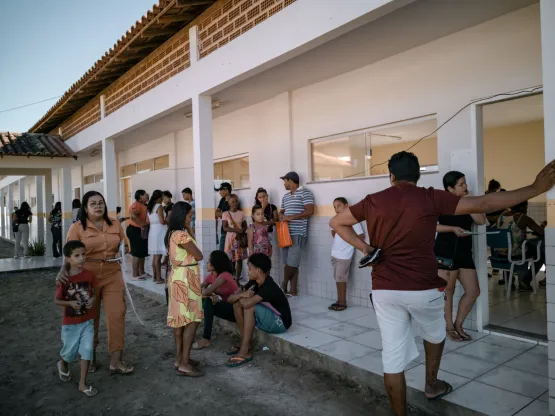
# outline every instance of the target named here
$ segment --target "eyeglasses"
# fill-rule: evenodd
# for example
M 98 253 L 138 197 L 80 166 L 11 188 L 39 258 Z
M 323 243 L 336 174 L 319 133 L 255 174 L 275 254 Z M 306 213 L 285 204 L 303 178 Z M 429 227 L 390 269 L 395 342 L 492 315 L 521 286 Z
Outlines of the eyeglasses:
M 95 202 L 93 202 L 89 203 L 89 207 L 94 209 L 98 207 L 98 208 L 102 208 L 105 207 L 105 202 L 101 201 L 97 203 Z

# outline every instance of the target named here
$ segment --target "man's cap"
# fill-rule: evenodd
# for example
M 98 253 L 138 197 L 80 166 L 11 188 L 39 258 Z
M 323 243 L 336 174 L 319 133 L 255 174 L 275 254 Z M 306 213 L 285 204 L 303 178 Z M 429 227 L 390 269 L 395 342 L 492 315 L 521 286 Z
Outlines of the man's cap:
M 299 182 L 300 184 L 300 179 L 298 174 L 295 172 L 293 171 L 286 174 L 286 175 L 281 177 L 282 180 L 287 179 L 289 179 L 298 184 Z
M 231 192 L 232 191 L 232 187 L 230 183 L 226 182 L 222 182 L 218 190 L 223 190 L 225 189 Z

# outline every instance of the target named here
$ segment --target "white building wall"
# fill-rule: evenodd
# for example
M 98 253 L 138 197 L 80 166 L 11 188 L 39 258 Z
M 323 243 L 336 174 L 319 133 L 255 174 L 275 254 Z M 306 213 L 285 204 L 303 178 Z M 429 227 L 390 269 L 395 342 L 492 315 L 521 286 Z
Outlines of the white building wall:
M 102 159 L 100 158 L 83 166 L 83 177 L 94 174 L 103 173 Z M 94 191 L 98 192 L 103 193 L 103 184 L 100 182 L 84 185 L 83 186 L 83 195 L 90 191 Z M 79 182 L 74 181 L 73 176 L 73 170 L 72 173 L 72 187 L 78 186 Z

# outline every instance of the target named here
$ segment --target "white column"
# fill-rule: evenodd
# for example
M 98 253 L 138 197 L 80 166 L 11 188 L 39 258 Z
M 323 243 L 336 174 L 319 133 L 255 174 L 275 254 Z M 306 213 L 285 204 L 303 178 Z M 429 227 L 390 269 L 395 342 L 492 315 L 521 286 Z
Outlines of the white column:
M 13 187 L 11 183 L 9 186 L 8 184 L 8 195 L 7 216 L 7 236 L 5 236 L 9 239 L 14 239 L 13 233 L 12 230 L 12 222 L 11 217 L 14 211 Z
M 1 188 L 0 191 L 0 236 L 5 237 L 6 237 L 6 233 L 5 228 L 6 230 L 6 208 L 4 203 L 5 193 L 4 188 Z
M 544 130 L 545 152 L 546 162 L 555 159 L 555 2 L 551 0 L 541 0 L 540 5 L 542 60 L 543 88 Z M 555 190 L 551 190 L 547 196 L 547 211 L 548 227 L 546 231 L 546 240 L 547 286 L 547 319 L 549 348 L 548 353 L 549 361 L 548 365 L 549 371 L 549 405 L 550 415 L 555 415 L 555 293 Z
M 104 197 L 106 200 L 108 211 L 110 216 L 115 218 L 116 214 L 116 208 L 118 205 L 118 191 L 117 183 L 118 179 L 117 162 L 115 148 L 115 139 L 103 139 L 102 144 L 103 173 Z
M 25 195 L 25 189 L 24 182 L 24 178 L 18 181 L 19 195 L 19 207 L 21 207 L 21 204 L 26 200 Z
M 201 95 L 193 97 L 192 101 L 193 107 L 192 111 L 193 131 L 195 200 L 196 208 L 196 238 L 199 245 L 204 254 L 204 258 L 207 259 L 211 251 L 216 249 L 214 189 L 213 149 L 212 126 L 212 106 L 211 97 Z
M 79 178 L 80 196 L 80 200 L 82 200 L 84 195 L 84 180 L 83 165 L 81 165 L 79 170 L 80 172 Z
M 62 216 L 63 220 L 62 225 L 62 244 L 65 244 L 67 232 L 69 231 L 69 228 L 72 224 L 72 203 L 73 197 L 72 178 L 71 167 L 65 167 L 60 170 L 60 201 L 62 204 Z
M 53 206 L 52 189 L 52 170 L 50 173 L 45 175 L 44 180 L 44 212 L 48 213 L 52 210 Z M 49 231 L 45 233 L 46 237 L 45 239 L 46 249 L 46 256 L 53 256 L 52 247 L 53 240 L 52 233 Z
M 36 214 L 37 222 L 37 237 L 39 241 L 45 241 L 45 220 L 44 209 L 43 186 L 43 181 L 44 181 L 42 176 L 35 176 L 36 192 L 36 198 L 37 210 Z
M 198 26 L 194 25 L 189 30 L 189 43 L 190 61 L 190 65 L 193 66 L 197 64 L 199 60 L 198 36 Z

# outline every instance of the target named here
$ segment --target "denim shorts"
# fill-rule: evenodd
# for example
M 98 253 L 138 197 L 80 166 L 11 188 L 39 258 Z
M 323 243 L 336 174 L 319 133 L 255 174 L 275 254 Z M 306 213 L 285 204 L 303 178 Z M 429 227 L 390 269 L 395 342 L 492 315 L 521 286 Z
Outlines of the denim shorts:
M 75 359 L 78 352 L 82 360 L 86 360 L 91 361 L 93 358 L 94 323 L 94 319 L 92 319 L 82 323 L 67 325 L 62 325 L 61 337 L 63 343 L 63 347 L 60 353 L 61 358 L 66 362 L 70 363 Z
M 259 329 L 267 333 L 282 333 L 286 331 L 286 329 L 280 316 L 275 314 L 272 310 L 261 304 L 255 304 L 255 326 Z

